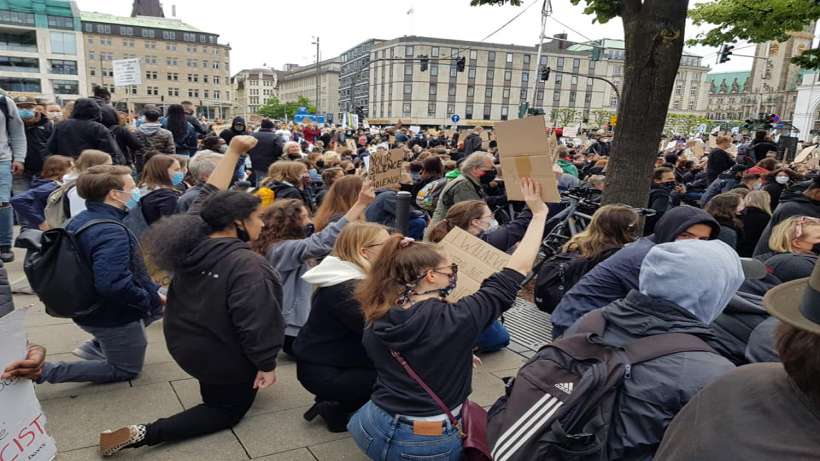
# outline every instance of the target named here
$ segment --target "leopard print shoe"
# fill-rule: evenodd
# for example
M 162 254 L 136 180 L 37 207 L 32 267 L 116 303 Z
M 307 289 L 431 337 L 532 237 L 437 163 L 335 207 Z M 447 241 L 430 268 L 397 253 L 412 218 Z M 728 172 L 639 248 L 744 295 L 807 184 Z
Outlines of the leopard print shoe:
M 103 457 L 108 457 L 113 455 L 125 448 L 132 447 L 144 440 L 146 433 L 146 426 L 142 425 L 131 425 L 119 429 L 115 431 L 107 431 L 100 433 L 100 452 Z

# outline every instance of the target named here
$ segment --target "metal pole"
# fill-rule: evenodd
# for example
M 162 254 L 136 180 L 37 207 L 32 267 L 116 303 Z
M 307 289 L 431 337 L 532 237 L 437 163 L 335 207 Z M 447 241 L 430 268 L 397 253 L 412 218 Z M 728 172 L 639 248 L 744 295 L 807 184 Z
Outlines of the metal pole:
M 551 14 L 552 9 L 550 0 L 544 0 L 543 2 L 541 14 L 541 28 L 537 52 L 537 56 L 535 64 L 535 74 L 531 77 L 534 83 L 532 98 L 526 98 L 534 103 L 531 106 L 535 106 L 538 82 L 540 81 L 539 75 L 541 63 L 542 49 L 545 36 L 546 24 L 548 16 Z
M 396 226 L 396 227 L 403 235 L 407 234 L 409 227 L 409 215 L 411 195 L 408 191 L 401 191 L 397 193 Z
M 316 82 L 315 95 L 315 100 L 316 114 L 318 115 L 320 106 L 319 102 L 320 94 L 320 69 L 319 65 L 320 59 L 319 52 L 320 54 L 320 39 L 317 35 L 315 43 L 316 47 L 316 65 L 315 78 Z

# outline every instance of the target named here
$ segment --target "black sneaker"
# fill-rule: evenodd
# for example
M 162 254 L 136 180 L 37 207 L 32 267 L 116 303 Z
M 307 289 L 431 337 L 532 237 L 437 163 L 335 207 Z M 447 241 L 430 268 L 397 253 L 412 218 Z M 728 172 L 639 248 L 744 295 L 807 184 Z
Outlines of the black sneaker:
M 0 259 L 5 263 L 9 263 L 15 261 L 15 256 L 10 246 L 2 246 L 0 249 Z

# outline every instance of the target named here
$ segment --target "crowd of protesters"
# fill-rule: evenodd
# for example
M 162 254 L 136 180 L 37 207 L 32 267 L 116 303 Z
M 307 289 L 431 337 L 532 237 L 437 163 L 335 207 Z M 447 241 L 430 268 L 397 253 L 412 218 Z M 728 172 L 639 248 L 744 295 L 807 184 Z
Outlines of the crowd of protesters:
M 31 344 L 28 358 L 8 365 L 3 376 L 29 378 L 38 383 L 127 381 L 142 373 L 147 343 L 145 326 L 161 320 L 170 356 L 199 383 L 203 403 L 169 417 L 101 432 L 100 452 L 107 457 L 126 449 L 182 440 L 235 426 L 252 407 L 257 392 L 275 384 L 277 360 L 286 355 L 296 362 L 298 382 L 316 398 L 304 419 L 321 418 L 330 432 L 350 431 L 356 444 L 370 459 L 462 459 L 462 420 L 468 414 L 475 355 L 501 350 L 512 340 L 503 320 L 533 269 L 541 307 L 551 313 L 552 335 L 557 344 L 583 333 L 592 319 L 604 319 L 599 340 L 618 348 L 657 334 L 682 333 L 702 339 L 705 350 L 675 352 L 636 365 L 620 388 L 603 451 L 609 459 L 723 459 L 726 453 L 744 453 L 738 459 L 813 459 L 820 451 L 816 430 L 820 428 L 820 271 L 820 177 L 817 163 L 786 163 L 767 133 L 663 140 L 644 206 L 600 205 L 611 149 L 609 132 L 589 132 L 582 138 L 560 138 L 553 178 L 560 193 L 587 197 L 594 208 L 588 225 L 566 238 L 546 262 L 535 264 L 564 204 L 544 204 L 541 183 L 521 178 L 522 202 L 507 200 L 497 141 L 480 127 L 465 132 L 413 131 L 404 126 L 349 129 L 264 119 L 256 126 L 238 116 L 225 125 L 202 123 L 190 102 L 161 109 L 147 105 L 135 120 L 115 110 L 105 89 L 97 88 L 94 98 L 80 98 L 64 111 L 25 97 L 6 98 L 8 122 L 0 125 L 0 260 L 11 262 L 14 218 L 24 232 L 63 228 L 76 235 L 77 249 L 90 264 L 97 298 L 94 310 L 72 320 L 93 338 L 73 350 L 78 361 L 50 361 L 42 347 Z M 462 269 L 450 259 L 441 242 L 456 227 L 510 256 L 504 269 L 485 280 L 477 292 L 448 303 Z M 375 189 L 367 176 L 369 157 L 402 148 L 404 158 L 400 183 Z M 411 193 L 411 210 L 402 236 L 397 211 L 400 191 Z M 6 277 L 0 277 L 0 316 L 14 308 Z M 502 438 L 495 450 L 521 447 Z M 537 459 L 534 452 L 517 459 Z

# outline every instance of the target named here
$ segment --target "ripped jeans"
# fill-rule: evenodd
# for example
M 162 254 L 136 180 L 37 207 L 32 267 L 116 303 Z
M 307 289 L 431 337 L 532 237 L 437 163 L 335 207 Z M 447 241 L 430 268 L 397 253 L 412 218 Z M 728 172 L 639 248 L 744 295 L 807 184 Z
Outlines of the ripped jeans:
M 13 183 L 11 164 L 11 160 L 0 161 L 0 247 L 11 247 L 13 238 L 13 211 L 10 203 Z

